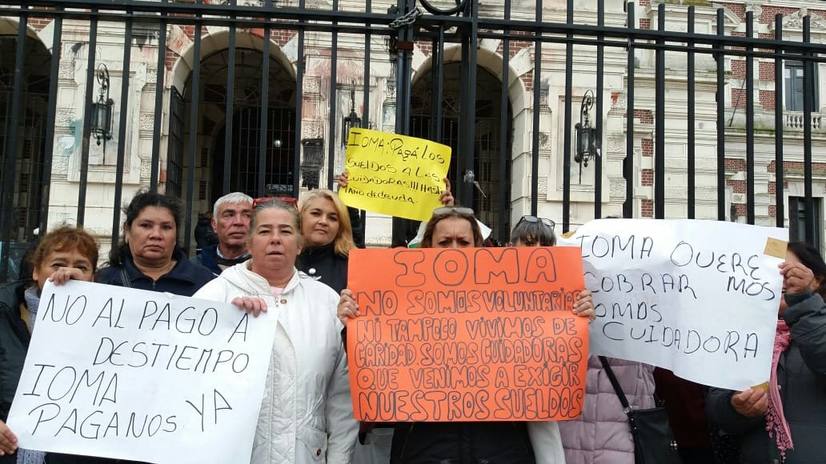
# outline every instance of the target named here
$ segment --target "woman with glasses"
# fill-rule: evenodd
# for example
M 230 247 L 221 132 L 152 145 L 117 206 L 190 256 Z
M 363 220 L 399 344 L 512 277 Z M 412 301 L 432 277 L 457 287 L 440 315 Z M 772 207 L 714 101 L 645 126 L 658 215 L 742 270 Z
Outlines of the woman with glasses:
M 563 462 L 558 434 L 548 433 L 547 429 L 529 433 L 529 429 L 536 427 L 523 422 L 458 422 L 451 423 L 428 422 L 397 424 L 393 438 L 391 464 L 460 463 L 458 462 L 539 464 Z M 460 207 L 445 207 L 436 209 L 426 226 L 421 248 L 466 248 L 482 246 L 483 237 L 472 209 Z M 358 308 L 349 290 L 343 290 L 337 313 L 342 321 L 359 315 Z M 590 299 L 583 296 L 577 301 L 575 313 L 589 318 L 594 312 Z
M 555 223 L 551 220 L 546 218 L 540 218 L 530 215 L 524 215 L 514 228 L 511 234 L 511 243 L 515 246 L 554 246 L 556 243 L 556 238 L 554 232 Z

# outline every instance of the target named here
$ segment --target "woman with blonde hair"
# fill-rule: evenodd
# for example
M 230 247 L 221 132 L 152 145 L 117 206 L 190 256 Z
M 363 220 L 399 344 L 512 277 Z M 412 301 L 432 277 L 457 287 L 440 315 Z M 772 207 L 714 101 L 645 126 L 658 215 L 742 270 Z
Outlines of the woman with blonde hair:
M 310 191 L 301 201 L 300 210 L 300 226 L 304 247 L 296 263 L 297 268 L 309 276 L 329 286 L 338 293 L 347 286 L 348 255 L 354 244 L 351 224 L 347 208 L 334 192 L 324 189 Z

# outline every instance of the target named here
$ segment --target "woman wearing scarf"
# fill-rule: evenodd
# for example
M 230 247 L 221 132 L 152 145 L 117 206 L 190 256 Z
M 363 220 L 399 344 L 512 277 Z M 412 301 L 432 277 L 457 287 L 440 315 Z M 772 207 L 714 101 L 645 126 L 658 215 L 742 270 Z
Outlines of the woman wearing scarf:
M 708 395 L 706 408 L 709 419 L 719 425 L 724 431 L 740 435 L 742 439 L 741 462 L 745 464 L 764 464 L 769 463 L 806 464 L 823 463 L 826 458 L 826 360 L 826 264 L 816 249 L 801 242 L 789 243 L 786 260 L 780 267 L 783 277 L 783 290 L 773 354 L 771 378 L 768 387 L 754 387 L 741 392 L 712 388 Z
M 43 464 L 45 453 L 38 451 L 18 449 L 15 435 L 5 424 L 23 367 L 27 350 L 35 323 L 41 292 L 48 279 L 58 286 L 71 279 L 92 281 L 98 259 L 98 246 L 93 237 L 83 230 L 72 227 L 61 227 L 48 233 L 42 240 L 32 256 L 34 286 L 26 287 L 26 282 L 20 282 L 0 289 L 0 464 Z

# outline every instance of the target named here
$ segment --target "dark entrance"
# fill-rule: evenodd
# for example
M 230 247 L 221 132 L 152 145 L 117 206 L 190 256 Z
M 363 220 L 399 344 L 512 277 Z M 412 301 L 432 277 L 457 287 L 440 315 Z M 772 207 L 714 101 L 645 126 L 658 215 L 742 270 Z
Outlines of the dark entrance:
M 507 236 L 509 231 L 509 223 L 502 224 L 500 212 L 504 206 L 499 201 L 501 189 L 510 189 L 510 161 L 506 173 L 496 172 L 499 164 L 501 109 L 501 82 L 480 65 L 477 69 L 476 112 L 473 169 L 475 184 L 472 206 L 478 219 L 493 229 L 492 237 Z M 443 115 L 440 142 L 450 146 L 453 153 L 448 177 L 455 191 L 457 184 L 466 180 L 463 175 L 458 175 L 457 169 L 460 123 L 460 89 L 461 63 L 445 63 L 442 107 Z M 433 74 L 429 72 L 413 84 L 411 135 L 436 141 L 439 134 L 434 133 L 431 91 Z M 511 132 L 512 112 L 509 104 L 507 123 L 509 137 L 507 154 L 511 152 Z
M 41 200 L 44 189 L 43 180 L 43 168 L 46 140 L 46 122 L 48 107 L 50 53 L 39 40 L 28 37 L 24 46 L 25 54 L 21 103 L 22 113 L 18 115 L 16 127 L 12 127 L 12 98 L 16 51 L 16 36 L 0 36 L 0 147 L 3 175 L 0 179 L 0 213 L 4 216 L 7 234 L 0 238 L 0 251 L 2 258 L 0 265 L 0 274 L 6 274 L 5 279 L 0 275 L 0 281 L 18 279 L 22 257 L 26 250 L 36 238 L 35 231 L 40 225 Z M 17 145 L 9 151 L 8 139 L 13 131 L 17 134 Z M 11 172 L 5 172 L 9 167 Z

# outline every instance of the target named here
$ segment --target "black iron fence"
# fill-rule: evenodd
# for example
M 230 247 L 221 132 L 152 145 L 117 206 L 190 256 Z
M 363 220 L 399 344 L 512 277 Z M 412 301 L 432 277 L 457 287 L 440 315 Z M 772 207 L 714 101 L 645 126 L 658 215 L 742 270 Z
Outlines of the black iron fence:
M 590 163 L 594 180 L 584 192 L 592 197 L 593 218 L 603 217 L 606 205 L 621 203 L 622 216 L 631 217 L 650 207 L 652 217 L 666 218 L 666 204 L 683 203 L 684 218 L 705 217 L 697 212 L 698 195 L 709 195 L 696 181 L 711 171 L 697 166 L 698 105 L 716 107 L 716 163 L 712 190 L 719 220 L 731 219 L 731 179 L 726 176 L 731 144 L 744 147 L 744 221 L 756 223 L 755 179 L 770 175 L 774 224 L 805 229 L 803 236 L 813 241 L 820 237 L 819 210 L 812 193 L 813 126 L 819 127 L 816 103 L 817 64 L 824 61 L 825 45 L 811 42 L 811 17 L 802 15 L 800 37 L 785 38 L 781 13 L 769 24 L 732 2 L 684 7 L 645 2 L 645 24 L 636 16 L 638 5 L 596 0 L 590 10 L 576 11 L 572 0 L 563 11 L 553 10 L 536 0 L 531 11 L 514 11 L 513 2 L 399 0 L 391 4 L 368 0 L 356 6 L 333 0 L 328 10 L 309 0 L 266 1 L 255 3 L 194 1 L 6 0 L 0 8 L 7 35 L 0 26 L 0 148 L 2 152 L 2 184 L 0 188 L 0 282 L 14 277 L 20 254 L 33 239 L 34 225 L 44 234 L 55 202 L 52 175 L 60 148 L 56 125 L 66 26 L 87 30 L 82 120 L 74 126 L 79 144 L 78 174 L 69 182 L 78 201 L 71 208 L 61 207 L 60 217 L 82 225 L 88 220 L 87 193 L 105 181 L 90 182 L 90 148 L 101 141 L 110 145 L 111 239 L 119 236 L 126 166 L 137 155 L 129 128 L 132 66 L 135 44 L 151 41 L 156 52 L 154 81 L 141 84 L 155 88 L 151 112 L 151 148 L 147 149 L 148 172 L 129 182 L 179 195 L 189 208 L 181 239 L 189 249 L 197 200 L 209 200 L 237 188 L 254 195 L 298 193 L 303 173 L 310 186 L 326 154 L 324 186 L 332 187 L 343 124 L 373 127 L 392 119 L 395 132 L 424 136 L 455 147 L 450 176 L 458 202 L 476 207 L 494 229 L 495 238 L 506 241 L 513 209 L 521 195 L 513 186 L 524 178 L 528 184 L 524 212 L 537 215 L 550 186 L 540 189 L 540 178 L 554 167 L 539 167 L 543 152 L 561 163 L 561 201 L 560 227 L 566 232 L 572 223 L 572 204 L 582 205 L 582 188 L 572 189 L 573 163 Z M 557 49 L 564 80 L 560 96 L 564 109 L 558 118 L 560 150 L 543 148 L 542 111 L 550 98 L 546 73 Z M 100 66 L 98 31 L 113 24 L 123 29 L 119 95 L 108 95 L 109 68 Z M 804 189 L 793 214 L 785 212 L 784 143 L 791 139 L 803 151 L 794 168 L 801 169 Z M 767 135 L 755 127 L 755 105 L 774 114 L 772 172 L 755 172 L 755 134 Z M 167 82 L 171 43 L 170 29 L 185 30 L 192 44 L 185 59 L 192 68 L 182 89 Z M 605 122 L 608 111 L 622 112 L 624 147 L 620 177 L 607 175 Z M 574 95 L 575 81 L 585 74 L 595 81 L 590 117 L 594 144 L 575 137 L 575 117 L 583 95 Z M 530 115 L 517 125 L 512 93 L 512 62 L 527 47 L 532 68 L 520 77 Z M 307 54 L 321 48 L 328 53 L 325 88 L 316 88 L 308 81 Z M 202 53 L 205 28 L 228 28 L 227 43 L 219 57 Z M 653 129 L 649 180 L 640 164 L 646 150 L 635 133 L 640 124 Z M 499 69 L 480 70 L 480 43 L 495 40 Z M 685 132 L 684 152 L 675 153 L 667 147 L 666 128 L 676 120 Z M 677 158 L 687 182 L 681 192 L 669 193 L 667 166 Z M 305 128 L 308 103 L 329 107 L 321 130 Z M 626 54 L 619 88 L 606 92 L 606 65 L 617 69 L 617 52 Z M 773 89 L 755 88 L 755 64 L 773 64 Z M 427 80 L 413 74 L 417 50 L 426 49 L 431 64 Z M 698 83 L 697 57 L 712 57 L 716 62 L 713 80 L 707 75 Z M 286 73 L 273 58 L 273 47 L 291 47 L 293 59 Z M 360 103 L 351 98 L 348 119 L 342 121 L 338 93 L 360 91 Z M 246 53 L 251 45 L 237 43 L 238 31 L 253 31 L 259 54 Z M 794 104 L 789 104 L 786 70 L 799 70 Z M 391 77 L 385 90 L 376 88 L 376 68 L 390 66 Z M 641 54 L 653 52 L 653 72 L 639 79 Z M 362 63 L 360 75 L 349 66 L 340 82 L 342 56 Z M 653 94 L 653 104 L 638 112 L 637 90 Z M 594 54 L 586 69 L 575 69 L 574 53 Z M 668 116 L 672 97 L 685 101 L 685 114 Z M 727 28 L 727 15 L 737 16 L 746 29 L 740 33 Z M 679 55 L 686 65 L 678 71 L 667 69 L 667 59 Z M 204 133 L 224 133 L 222 143 L 203 143 Z M 697 31 L 697 15 L 713 18 L 712 27 Z M 685 80 L 678 98 L 666 82 Z M 716 85 L 716 102 L 697 90 Z M 529 140 L 520 154 L 513 149 L 514 138 Z M 394 239 L 401 240 L 406 227 L 394 223 Z M 737 111 L 746 119 L 739 130 L 732 125 Z M 640 185 L 654 192 L 643 206 Z M 380 93 L 388 104 L 370 113 Z M 528 160 L 517 174 L 513 164 L 517 156 Z M 736 102 L 726 104 L 725 91 L 736 92 Z M 789 106 L 802 105 L 791 124 Z M 451 60 L 446 60 L 446 47 L 458 47 Z M 607 191 L 605 180 L 625 185 Z M 50 52 L 38 40 L 51 36 Z M 803 131 L 789 138 L 784 127 Z M 746 66 L 739 75 L 731 61 Z M 228 116 L 211 120 L 210 111 Z M 195 172 L 210 167 L 210 175 Z

